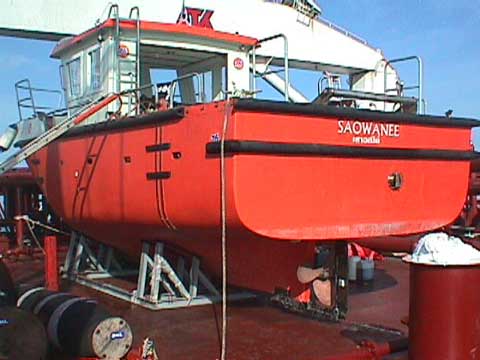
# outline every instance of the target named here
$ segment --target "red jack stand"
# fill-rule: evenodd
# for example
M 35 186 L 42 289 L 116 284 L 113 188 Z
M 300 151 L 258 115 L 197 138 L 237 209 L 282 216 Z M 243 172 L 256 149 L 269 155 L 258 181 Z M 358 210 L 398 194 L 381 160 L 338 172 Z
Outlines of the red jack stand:
M 59 290 L 58 262 L 57 251 L 57 236 L 46 236 L 44 241 L 45 253 L 45 285 L 48 290 L 55 291 Z

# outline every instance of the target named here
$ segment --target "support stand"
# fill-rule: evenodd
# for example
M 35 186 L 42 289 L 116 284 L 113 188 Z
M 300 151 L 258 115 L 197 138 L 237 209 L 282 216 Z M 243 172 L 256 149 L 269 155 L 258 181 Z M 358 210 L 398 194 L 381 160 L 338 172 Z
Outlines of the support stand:
M 153 310 L 158 310 L 208 304 L 220 301 L 222 296 L 200 268 L 200 260 L 192 255 L 189 260 L 184 256 L 178 256 L 176 266 L 172 266 L 170 261 L 165 257 L 165 244 L 158 242 L 154 244 L 145 241 L 142 246 L 142 251 L 138 270 L 124 269 L 115 256 L 114 250 L 103 245 L 99 246 L 97 252 L 93 251 L 89 240 L 80 234 L 72 233 L 72 237 L 65 262 L 64 269 L 65 276 L 78 283 L 131 303 Z M 137 288 L 132 292 L 118 286 L 99 281 L 101 279 L 130 276 L 137 275 Z M 254 297 L 251 293 L 233 293 L 229 297 L 230 301 Z M 187 259 L 190 266 L 187 272 Z
M 44 240 L 45 256 L 45 285 L 48 290 L 55 291 L 59 291 L 59 282 L 57 248 L 57 236 L 46 236 Z
M 109 278 L 114 277 L 124 277 L 138 274 L 138 270 L 132 269 L 125 269 L 116 258 L 114 249 L 99 243 L 96 251 L 92 250 L 91 241 L 84 236 L 76 232 L 72 232 L 67 254 L 63 268 L 64 276 L 71 280 L 75 280 L 79 276 L 87 278 L 92 280 Z

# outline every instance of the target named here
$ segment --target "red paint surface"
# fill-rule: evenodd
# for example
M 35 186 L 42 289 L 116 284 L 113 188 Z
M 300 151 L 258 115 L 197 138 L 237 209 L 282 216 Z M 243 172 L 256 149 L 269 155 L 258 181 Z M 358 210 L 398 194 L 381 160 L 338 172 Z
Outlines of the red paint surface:
M 112 102 L 119 98 L 119 95 L 115 94 L 111 95 L 90 108 L 82 113 L 74 120 L 74 124 L 77 125 L 81 123 L 100 110 Z
M 47 289 L 53 291 L 59 291 L 59 272 L 57 250 L 57 236 L 46 236 L 44 240 L 45 256 L 45 281 Z
M 324 360 L 369 360 L 383 359 L 385 356 L 407 350 L 408 346 L 408 339 L 402 338 L 385 343 L 363 342 L 358 349 L 349 353 L 331 356 L 321 359 Z
M 44 179 L 43 190 L 57 214 L 72 226 L 97 240 L 116 247 L 133 256 L 139 256 L 141 240 L 164 241 L 199 255 L 205 267 L 213 274 L 220 274 L 220 159 L 215 156 L 207 156 L 205 146 L 215 134 L 221 134 L 226 111 L 229 122 L 227 139 L 350 145 L 348 137 L 337 132 L 337 119 L 295 115 L 277 115 L 225 110 L 225 102 L 188 107 L 184 119 L 174 123 L 58 140 L 31 157 L 40 161 L 37 165 L 30 162 L 34 175 Z M 275 287 L 291 288 L 295 296 L 305 289 L 296 279 L 296 268 L 300 264 L 312 262 L 314 241 L 356 239 L 374 237 L 409 234 L 436 229 L 453 221 L 461 210 L 468 189 L 469 161 L 376 160 L 258 155 L 234 155 L 226 158 L 227 226 L 231 284 L 272 292 Z M 382 147 L 470 150 L 470 130 L 400 125 L 400 138 L 385 138 Z M 406 183 L 400 191 L 391 191 L 386 180 L 392 172 L 402 172 Z M 171 171 L 171 179 L 157 181 L 147 180 L 146 173 L 159 171 Z M 171 150 L 147 154 L 145 146 L 170 142 Z M 182 154 L 180 158 L 172 156 L 174 152 Z
M 0 186 L 3 187 L 9 186 L 26 185 L 36 186 L 35 180 L 29 168 L 14 168 L 0 175 Z
M 480 356 L 480 293 L 476 285 L 480 280 L 480 266 L 434 266 L 415 264 L 411 264 L 410 275 L 410 287 L 409 336 L 410 341 L 409 354 L 409 360 L 418 360 L 433 359 L 438 360 L 475 359 Z
M 361 245 L 377 251 L 394 252 L 407 252 L 411 253 L 414 249 L 416 244 L 423 234 L 418 235 L 396 236 L 380 237 L 376 237 L 365 239 L 353 240 L 357 243 Z
M 218 31 L 207 27 L 191 26 L 184 24 L 170 24 L 146 21 L 140 21 L 140 31 L 148 31 L 199 38 L 203 38 L 209 40 L 218 41 L 248 46 L 254 46 L 258 43 L 257 39 L 250 37 Z M 65 41 L 58 43 L 51 55 L 53 57 L 59 57 L 62 52 L 92 36 L 94 36 L 103 29 L 110 28 L 114 28 L 116 23 L 115 19 L 110 19 L 94 28 L 86 31 Z M 121 29 L 136 31 L 136 20 L 121 20 L 120 25 Z

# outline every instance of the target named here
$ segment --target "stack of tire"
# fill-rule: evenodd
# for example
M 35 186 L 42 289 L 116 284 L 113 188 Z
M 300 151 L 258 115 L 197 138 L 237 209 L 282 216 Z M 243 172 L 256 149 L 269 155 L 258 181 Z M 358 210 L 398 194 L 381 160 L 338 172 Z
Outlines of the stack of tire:
M 8 269 L 4 263 L 0 259 L 0 359 L 17 360 L 43 360 L 47 358 L 47 353 L 48 343 L 45 329 L 43 325 L 36 316 L 24 310 L 16 308 L 16 293 L 14 285 Z
M 0 259 L 0 360 L 46 360 L 50 353 L 59 353 L 69 358 L 84 358 L 121 359 L 127 354 L 131 347 L 133 340 L 132 332 L 128 324 L 123 318 L 111 316 L 103 307 L 93 300 L 78 297 L 71 294 L 50 291 L 41 287 L 26 289 L 17 297 L 15 287 L 7 267 Z
M 55 292 L 40 288 L 32 288 L 25 292 L 18 298 L 17 305 L 20 309 L 35 314 L 47 331 L 47 338 L 54 348 L 71 357 L 82 358 L 121 359 L 130 350 L 133 339 L 132 332 L 128 324 L 123 318 L 111 316 L 107 311 L 94 300 L 78 297 L 68 293 Z

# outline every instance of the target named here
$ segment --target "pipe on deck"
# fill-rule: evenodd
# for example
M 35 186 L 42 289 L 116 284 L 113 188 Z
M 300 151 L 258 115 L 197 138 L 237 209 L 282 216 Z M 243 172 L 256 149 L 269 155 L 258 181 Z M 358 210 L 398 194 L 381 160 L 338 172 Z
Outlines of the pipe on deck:
M 44 240 L 45 254 L 45 285 L 48 290 L 53 291 L 59 291 L 59 279 L 58 274 L 59 270 L 58 265 L 58 258 L 57 251 L 58 245 L 56 236 L 46 236 Z
M 349 353 L 335 355 L 321 359 L 324 360 L 359 360 L 378 359 L 388 355 L 405 351 L 408 349 L 408 338 L 401 338 L 399 339 L 390 341 L 385 343 L 363 342 L 359 348 Z
M 15 207 L 16 215 L 18 216 L 22 216 L 23 214 L 23 196 L 22 187 L 18 186 L 17 186 L 15 190 Z M 19 219 L 16 219 L 16 237 L 17 247 L 19 248 L 23 248 L 24 230 L 24 225 L 23 220 Z
M 422 235 L 411 235 L 407 236 L 390 236 L 378 237 L 363 239 L 353 239 L 352 241 L 360 245 L 379 252 L 406 252 L 411 253 L 414 249 L 417 242 L 418 242 Z

